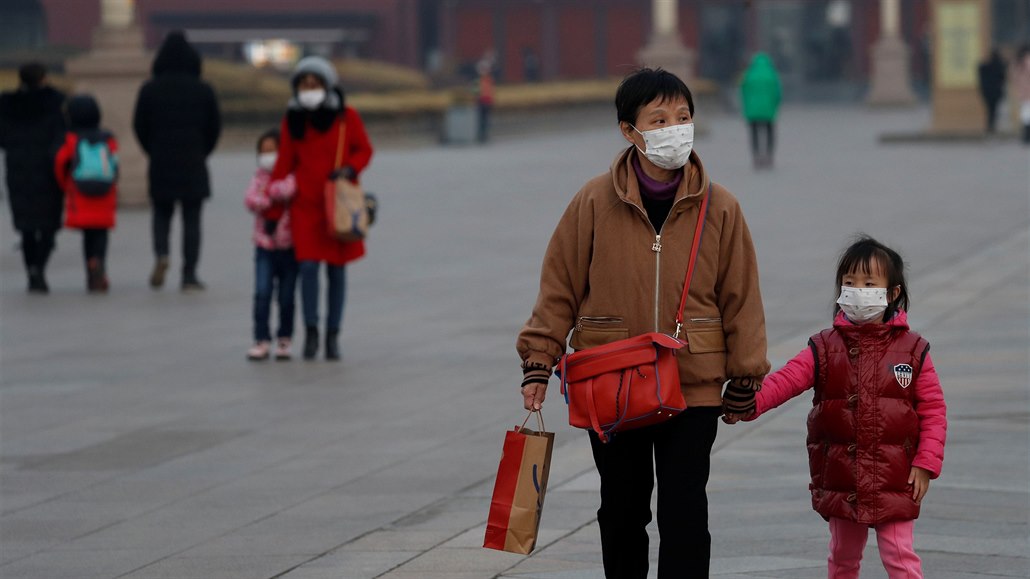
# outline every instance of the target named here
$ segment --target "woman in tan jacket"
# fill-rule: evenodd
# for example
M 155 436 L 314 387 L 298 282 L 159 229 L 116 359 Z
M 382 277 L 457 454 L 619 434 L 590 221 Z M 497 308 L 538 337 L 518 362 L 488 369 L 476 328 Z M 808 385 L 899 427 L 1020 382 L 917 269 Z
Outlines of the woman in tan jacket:
M 545 254 L 537 302 L 516 343 L 524 372 L 522 392 L 526 409 L 539 409 L 545 397 L 548 378 L 567 345 L 580 350 L 653 331 L 672 334 L 702 197 L 711 194 L 696 268 L 684 315 L 688 347 L 679 351 L 681 386 L 688 409 L 667 422 L 617 434 L 606 444 L 589 432 L 594 459 L 601 478 L 601 504 L 598 514 L 606 578 L 646 578 L 648 569 L 648 538 L 646 526 L 651 519 L 650 499 L 657 473 L 660 538 L 658 577 L 708 577 L 711 538 L 708 530 L 706 485 L 709 477 L 710 455 L 723 405 L 732 413 L 754 407 L 754 389 L 768 371 L 764 318 L 754 246 L 737 200 L 724 188 L 712 182 L 697 153 L 692 151 L 694 107 L 691 92 L 679 78 L 663 70 L 642 69 L 624 78 L 615 98 L 620 132 L 630 145 L 616 157 L 609 171 L 587 182 L 573 198 L 555 230 Z M 721 389 L 727 381 L 726 400 Z

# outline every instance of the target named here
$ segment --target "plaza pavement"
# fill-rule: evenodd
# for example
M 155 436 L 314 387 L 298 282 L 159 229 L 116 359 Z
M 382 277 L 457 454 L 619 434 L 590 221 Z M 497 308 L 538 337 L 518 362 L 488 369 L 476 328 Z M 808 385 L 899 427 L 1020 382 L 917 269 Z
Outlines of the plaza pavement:
M 206 210 L 201 274 L 210 290 L 188 296 L 177 291 L 179 256 L 174 254 L 170 286 L 156 293 L 145 285 L 151 261 L 146 212 L 122 212 L 110 245 L 110 295 L 85 295 L 78 233 L 62 232 L 49 271 L 51 296 L 28 296 L 5 203 L 0 220 L 0 572 L 5 579 L 482 579 L 573 579 L 602 577 L 596 517 L 597 485 L 585 435 L 568 427 L 555 383 L 543 413 L 557 440 L 537 550 L 529 558 L 480 548 L 503 432 L 523 418 L 514 337 L 533 303 L 542 251 L 563 207 L 582 182 L 606 169 L 619 146 L 613 114 L 500 135 L 486 148 L 439 148 L 397 139 L 379 147 L 365 183 L 380 195 L 382 209 L 365 260 L 350 267 L 342 362 L 247 363 L 253 255 L 241 196 L 254 164 L 251 149 L 221 150 L 211 159 L 215 195 Z M 943 475 L 932 483 L 916 528 L 916 544 L 929 578 L 1030 577 L 1028 458 L 1030 153 L 1012 141 L 948 144 L 880 145 L 879 133 L 925 127 L 926 109 L 886 112 L 861 108 L 787 107 L 778 126 L 779 153 L 775 170 L 756 173 L 750 167 L 744 125 L 735 117 L 699 110 L 709 130 L 695 145 L 713 176 L 739 196 L 758 250 L 772 362 L 778 366 L 829 321 L 836 255 L 854 232 L 865 231 L 900 249 L 909 263 L 913 326 L 929 339 L 948 403 L 950 425 Z M 804 421 L 810 398 L 805 395 L 753 424 L 719 427 L 709 484 L 714 577 L 807 579 L 825 576 L 827 526 L 809 507 Z M 863 578 L 886 578 L 870 538 Z

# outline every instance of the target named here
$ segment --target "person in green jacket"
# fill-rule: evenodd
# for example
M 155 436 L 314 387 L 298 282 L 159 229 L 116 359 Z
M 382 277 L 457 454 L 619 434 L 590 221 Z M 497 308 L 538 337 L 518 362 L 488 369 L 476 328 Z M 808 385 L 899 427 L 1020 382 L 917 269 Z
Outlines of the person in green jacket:
M 774 141 L 774 124 L 781 98 L 781 84 L 771 58 L 765 52 L 758 52 L 753 57 L 743 76 L 741 83 L 741 98 L 743 113 L 750 126 L 753 161 L 755 169 L 772 167 Z M 759 151 L 759 131 L 765 131 L 765 151 Z

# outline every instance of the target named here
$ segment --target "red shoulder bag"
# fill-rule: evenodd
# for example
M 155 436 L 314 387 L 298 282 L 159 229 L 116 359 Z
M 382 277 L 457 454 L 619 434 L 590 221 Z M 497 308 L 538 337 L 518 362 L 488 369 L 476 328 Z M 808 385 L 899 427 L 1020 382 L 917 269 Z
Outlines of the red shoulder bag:
M 683 314 L 700 244 L 711 191 L 710 185 L 702 201 L 691 249 L 681 300 L 676 319 L 676 330 L 673 337 L 656 331 L 564 355 L 560 360 L 558 373 L 561 379 L 561 392 L 568 406 L 570 425 L 577 428 L 592 429 L 604 443 L 615 433 L 667 421 L 687 408 L 681 391 L 676 352 L 688 344 L 680 336 L 683 324 Z

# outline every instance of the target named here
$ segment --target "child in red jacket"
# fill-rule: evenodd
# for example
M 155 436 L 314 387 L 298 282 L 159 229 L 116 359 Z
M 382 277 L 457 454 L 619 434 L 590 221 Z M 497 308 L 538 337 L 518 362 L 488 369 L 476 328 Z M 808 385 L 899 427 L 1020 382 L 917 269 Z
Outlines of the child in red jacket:
M 57 180 L 65 194 L 65 226 L 83 230 L 83 244 L 87 273 L 87 288 L 90 293 L 108 292 L 109 284 L 105 271 L 105 263 L 109 229 L 114 228 L 117 199 L 117 177 L 118 173 L 117 142 L 110 132 L 100 129 L 100 109 L 95 99 L 88 95 L 76 95 L 70 99 L 67 105 L 69 129 L 55 159 L 55 171 Z
M 751 404 L 727 398 L 726 423 L 752 419 L 813 388 L 814 406 L 809 414 L 807 444 L 810 465 L 813 508 L 828 521 L 830 530 L 828 576 L 837 579 L 857 579 L 870 527 L 876 531 L 881 561 L 891 579 L 923 578 L 920 559 L 913 549 L 913 527 L 931 480 L 937 478 L 942 466 L 947 424 L 943 392 L 924 338 L 910 330 L 907 322 L 908 296 L 901 255 L 871 238 L 862 236 L 844 252 L 838 265 L 836 281 L 840 289 L 833 327 L 810 337 L 809 346 L 779 370 L 767 376 Z

